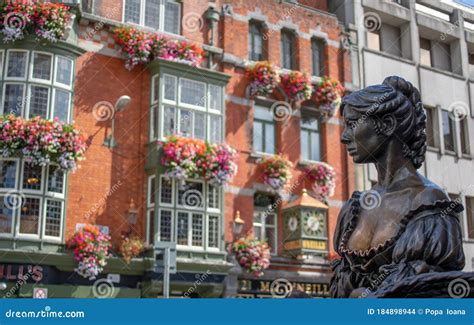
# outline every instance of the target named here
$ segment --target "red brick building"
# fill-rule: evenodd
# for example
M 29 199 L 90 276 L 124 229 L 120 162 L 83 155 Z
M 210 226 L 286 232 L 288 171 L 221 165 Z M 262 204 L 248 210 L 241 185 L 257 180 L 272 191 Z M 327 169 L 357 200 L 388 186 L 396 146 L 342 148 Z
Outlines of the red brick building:
M 244 69 L 254 61 L 267 60 L 285 71 L 296 70 L 309 73 L 315 85 L 324 74 L 339 80 L 347 87 L 351 85 L 350 54 L 344 47 L 345 36 L 336 16 L 328 12 L 328 1 L 247 1 L 101 0 L 70 4 L 76 14 L 74 27 L 68 39 L 51 45 L 29 43 L 25 40 L 0 46 L 5 58 L 19 50 L 26 50 L 30 58 L 36 51 L 70 59 L 72 72 L 70 117 L 87 137 L 89 147 L 79 169 L 65 178 L 64 209 L 60 213 L 60 230 L 55 238 L 46 238 L 43 227 L 47 227 L 47 221 L 40 221 L 38 235 L 26 238 L 14 229 L 9 236 L 0 236 L 0 261 L 11 277 L 1 279 L 11 286 L 21 266 L 40 265 L 43 271 L 42 281 L 25 284 L 16 294 L 31 297 L 34 287 L 48 287 L 50 296 L 92 296 L 94 282 L 74 275 L 75 263 L 70 252 L 64 250 L 64 243 L 81 224 L 91 223 L 107 227 L 114 245 L 118 245 L 124 232 L 137 234 L 150 243 L 168 241 L 177 242 L 177 273 L 171 275 L 171 294 L 177 296 L 271 296 L 270 284 L 277 279 L 286 279 L 297 289 L 313 296 L 326 296 L 330 274 L 328 258 L 333 254 L 331 239 L 339 210 L 354 188 L 353 168 L 339 140 L 343 125 L 339 115 L 324 119 L 320 117 L 320 110 L 311 99 L 292 107 L 292 115 L 282 120 L 273 117 L 272 104 L 285 99 L 277 91 L 266 97 L 250 97 Z M 182 207 L 178 184 L 163 178 L 156 142 L 173 132 L 218 143 L 223 141 L 239 151 L 238 174 L 225 187 L 214 187 L 198 180 L 188 185 L 205 199 L 201 207 L 187 209 Z M 282 210 L 288 202 L 299 198 L 306 187 L 312 196 L 312 185 L 305 176 L 304 167 L 315 161 L 325 161 L 334 167 L 337 175 L 335 194 L 329 198 L 327 219 L 321 220 L 327 242 L 312 254 L 310 249 L 302 254 L 289 254 L 284 245 L 288 226 Z M 170 38 L 198 43 L 205 50 L 205 59 L 199 68 L 180 63 L 158 60 L 126 70 L 124 56 L 114 38 L 114 30 L 122 25 L 166 35 Z M 118 257 L 111 257 L 101 276 L 110 280 L 115 288 L 113 296 L 154 297 L 161 295 L 161 274 L 154 271 L 153 258 L 144 256 L 126 264 Z M 228 253 L 228 244 L 238 237 L 249 233 L 268 239 L 272 250 L 271 267 L 258 279 L 239 270 Z M 286 192 L 279 197 L 263 182 L 257 159 L 278 153 L 293 164 L 291 181 Z M 112 135 L 111 122 L 114 103 L 124 94 L 132 99 L 124 109 L 114 115 L 113 147 L 105 145 Z M 234 219 L 238 212 L 245 223 L 241 234 L 233 234 Z M 48 208 L 40 207 L 39 220 L 47 220 Z M 12 217 L 12 224 L 16 225 L 21 217 Z M 2 72 L 9 68 L 4 58 Z M 42 203 L 47 202 L 47 190 Z

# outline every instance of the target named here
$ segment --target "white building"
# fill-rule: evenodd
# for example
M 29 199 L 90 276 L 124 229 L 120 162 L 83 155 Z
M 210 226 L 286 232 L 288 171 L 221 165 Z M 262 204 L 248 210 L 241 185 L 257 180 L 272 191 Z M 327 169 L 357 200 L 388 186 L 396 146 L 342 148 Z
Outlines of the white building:
M 373 84 L 380 84 L 386 76 L 398 75 L 412 82 L 420 91 L 427 114 L 427 126 L 428 148 L 424 165 L 419 171 L 446 190 L 452 198 L 460 200 L 466 209 L 462 214 L 463 242 L 466 259 L 465 271 L 474 270 L 474 59 L 474 10 L 451 1 L 405 0 L 392 1 L 388 0 L 330 0 L 329 4 L 331 9 L 345 25 L 350 35 L 354 89 L 362 88 Z M 362 190 L 370 188 L 377 178 L 375 166 L 357 165 L 357 187 Z

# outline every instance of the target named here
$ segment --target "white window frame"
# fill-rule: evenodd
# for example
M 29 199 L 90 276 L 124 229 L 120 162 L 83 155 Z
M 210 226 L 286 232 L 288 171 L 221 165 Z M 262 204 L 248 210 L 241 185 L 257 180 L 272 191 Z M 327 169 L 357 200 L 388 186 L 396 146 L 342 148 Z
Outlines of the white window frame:
M 32 87 L 36 87 L 45 88 L 48 90 L 48 99 L 47 106 L 46 119 L 51 119 L 54 113 L 53 108 L 51 104 L 52 98 L 52 94 L 51 87 L 47 85 L 43 84 L 31 84 L 31 83 L 27 85 L 28 87 L 26 104 L 26 110 L 25 115 L 27 119 L 35 117 L 30 115 L 32 100 Z
M 178 82 L 178 78 L 179 77 L 168 74 L 164 74 L 161 85 L 159 88 L 161 92 L 162 96 L 161 97 L 161 102 L 164 104 L 168 104 L 171 106 L 179 106 L 178 99 L 179 86 Z M 174 81 L 174 96 L 175 100 L 170 100 L 165 98 L 165 78 L 168 78 L 166 77 L 172 78 Z M 153 78 L 154 83 L 155 82 L 160 82 L 159 75 L 155 75 Z M 156 102 L 160 102 L 160 95 L 158 94 Z M 151 88 L 154 90 L 155 88 L 156 87 Z
M 254 105 L 254 114 L 252 124 L 252 151 L 257 154 L 260 155 L 272 156 L 276 154 L 278 150 L 277 147 L 277 137 L 276 122 L 274 118 L 270 120 L 259 118 L 255 118 L 255 112 L 257 108 L 262 108 L 268 110 L 272 114 L 271 108 L 261 105 Z M 264 125 L 262 129 L 263 133 L 261 134 L 262 138 L 262 144 L 264 144 L 264 151 L 258 151 L 255 149 L 254 136 L 253 132 L 255 132 L 254 125 L 256 120 Z M 273 132 L 274 136 L 273 143 L 273 153 L 265 151 L 267 147 L 267 141 L 265 132 L 267 123 L 273 125 Z
M 69 58 L 65 56 L 57 55 L 55 55 L 54 63 L 53 78 L 53 86 L 66 89 L 72 91 L 73 85 L 75 64 L 74 60 Z M 59 58 L 65 59 L 71 62 L 71 71 L 69 85 L 61 83 L 62 82 L 57 81 L 57 77 L 58 65 Z
M 45 182 L 47 181 L 45 178 L 46 171 L 44 166 L 41 167 L 41 186 L 39 190 L 25 189 L 23 186 L 25 179 L 25 175 L 24 173 L 26 168 L 25 167 L 26 163 L 24 160 L 21 164 L 21 174 L 19 187 L 22 192 L 29 194 L 36 195 L 40 195 L 44 192 L 45 188 Z
M 159 24 L 158 29 L 151 27 L 145 25 L 146 1 L 140 0 L 139 23 L 125 21 L 125 14 L 126 0 L 122 0 L 122 23 L 137 26 L 143 27 L 143 28 L 155 31 L 160 31 L 160 32 L 172 35 L 181 35 L 182 29 L 182 5 L 181 1 L 169 0 L 160 0 L 159 7 Z M 179 26 L 178 34 L 176 34 L 165 31 L 165 6 L 167 2 L 169 2 L 177 4 L 179 8 L 178 16 L 180 21 Z
M 180 77 L 177 83 L 178 89 L 178 94 L 177 103 L 178 107 L 183 108 L 187 108 L 205 112 L 209 111 L 208 110 L 208 101 L 206 97 L 208 96 L 207 89 L 207 84 L 206 82 L 198 81 L 193 79 L 182 77 Z M 181 80 L 185 80 L 193 82 L 204 85 L 204 96 L 200 98 L 204 98 L 205 102 L 204 101 L 204 106 L 193 105 L 188 103 L 183 103 L 181 100 Z
M 45 196 L 46 196 L 52 199 L 56 199 L 56 200 L 60 199 L 64 200 L 66 197 L 65 192 L 66 194 L 66 185 L 67 173 L 62 171 L 63 175 L 62 193 L 55 192 L 49 191 L 48 184 L 50 173 L 50 167 L 54 166 L 56 165 L 50 164 L 44 167 L 45 179 L 44 184 L 43 182 Z
M 70 121 L 71 119 L 71 113 L 72 105 L 71 107 L 72 101 L 72 94 L 71 92 L 64 89 L 60 89 L 52 87 L 52 94 L 50 99 L 51 101 L 49 118 L 54 120 L 55 114 L 56 94 L 57 90 L 66 91 L 69 95 L 69 99 L 67 112 L 66 117 L 66 122 Z
M 7 52 L 6 62 L 5 67 L 5 71 L 4 69 L 5 74 L 3 78 L 5 80 L 20 81 L 24 81 L 28 80 L 29 72 L 30 52 L 29 50 L 19 49 L 8 49 Z M 10 54 L 12 52 L 25 52 L 26 54 L 25 74 L 24 77 L 9 77 L 6 75 L 8 72 L 8 66 Z
M 53 73 L 55 69 L 54 70 L 55 60 L 54 55 L 51 53 L 40 51 L 32 51 L 31 53 L 31 57 L 29 61 L 29 80 L 35 83 L 49 85 L 51 85 L 52 79 L 54 78 Z M 34 65 L 34 60 L 35 54 L 39 54 L 49 56 L 51 60 L 50 74 L 50 78 L 48 79 L 38 79 L 33 77 Z
M 7 62 L 5 61 L 6 51 L 4 50 L 0 50 L 0 76 L 3 76 L 4 70 L 4 62 Z
M 161 196 L 161 185 L 163 180 L 167 178 L 163 175 L 160 175 L 159 180 L 159 184 L 158 182 L 156 190 L 158 193 L 158 199 L 160 206 L 167 207 L 171 207 L 171 208 L 175 206 L 176 198 L 177 194 L 176 193 L 175 187 L 175 183 L 172 179 L 170 180 L 171 184 L 172 193 L 171 194 L 171 203 L 163 202 L 162 203 Z
M 265 232 L 266 228 L 272 228 L 274 231 L 274 244 L 277 245 L 278 241 L 278 215 L 275 211 L 275 213 L 269 213 L 264 210 L 263 210 L 256 208 L 254 212 L 253 226 L 254 232 L 255 230 L 255 226 L 260 227 L 260 238 L 265 241 Z M 267 225 L 266 220 L 267 216 L 269 215 L 273 215 L 275 219 L 274 220 L 275 224 L 273 225 Z M 278 247 L 270 247 L 271 253 L 271 255 L 277 255 L 278 249 Z M 255 222 L 255 217 L 256 215 L 260 215 L 260 222 Z
M 320 161 L 322 156 L 322 143 L 321 124 L 317 118 L 315 117 L 317 121 L 317 129 L 310 127 L 304 126 L 303 123 L 303 116 L 301 116 L 300 121 L 300 143 L 301 141 L 300 148 L 300 160 L 304 162 L 312 162 L 312 163 Z M 319 136 L 319 154 L 320 160 L 315 160 L 311 159 L 312 153 L 312 147 L 309 142 L 309 155 L 308 159 L 307 159 L 303 157 L 302 144 L 302 134 L 305 130 L 306 131 L 310 132 L 310 138 L 312 138 L 311 133 L 317 133 Z
M 147 178 L 147 182 L 146 215 L 146 238 L 149 244 L 150 243 L 154 243 L 156 239 L 156 223 L 155 226 L 155 234 L 152 234 L 151 231 L 150 227 L 151 223 L 151 218 L 156 219 L 155 213 L 156 199 L 157 186 L 156 181 L 156 176 L 154 175 L 149 175 Z M 152 186 L 151 186 L 154 181 L 155 185 L 155 194 L 151 193 Z M 151 202 L 151 195 L 155 195 L 155 202 Z M 153 241 L 150 240 L 153 235 Z M 151 217 L 150 212 L 153 212 Z
M 221 239 L 220 241 L 221 235 L 221 216 L 217 213 L 209 213 L 205 215 L 205 226 L 206 224 L 205 233 L 206 233 L 205 242 L 206 250 L 208 251 L 212 251 L 219 252 L 221 248 Z M 213 217 L 217 217 L 217 247 L 210 247 L 209 244 L 209 224 L 211 215 Z
M 24 199 L 30 198 L 35 199 L 39 199 L 39 216 L 38 220 L 37 233 L 35 234 L 20 233 L 21 216 L 21 212 L 20 209 L 17 209 L 17 215 L 16 213 L 17 221 L 16 223 L 17 229 L 16 233 L 18 238 L 33 239 L 39 239 L 42 234 L 43 219 L 44 205 L 45 199 L 44 201 L 42 196 L 36 195 L 27 195 Z
M 155 231 L 155 237 L 158 242 L 161 241 L 161 213 L 164 209 L 164 211 L 169 211 L 171 212 L 171 216 L 170 235 L 171 242 L 176 242 L 175 225 L 175 218 L 176 212 L 177 211 L 172 208 L 165 207 L 163 208 L 159 208 L 158 211 L 157 219 L 157 223 Z
M 42 213 L 43 217 L 42 227 L 42 238 L 48 239 L 51 240 L 57 240 L 58 237 L 46 235 L 46 227 L 47 209 L 47 205 L 48 201 L 59 201 L 61 204 L 61 213 L 59 229 L 60 236 L 61 238 L 61 231 L 62 233 L 64 219 L 63 217 L 65 212 L 64 210 L 65 206 L 65 202 L 61 200 L 56 199 L 52 197 L 48 198 L 44 198 L 44 204 L 42 204 L 42 209 L 43 209 Z
M 2 96 L 0 104 L 0 111 L 4 114 L 5 114 L 4 107 L 5 98 L 6 94 L 6 86 L 11 84 L 22 85 L 23 87 L 23 92 L 22 99 L 23 97 L 22 104 L 22 111 L 20 115 L 22 116 L 26 116 L 27 112 L 25 111 L 28 109 L 26 104 L 27 100 L 28 84 L 26 83 L 15 81 L 17 82 L 4 81 L 2 87 Z

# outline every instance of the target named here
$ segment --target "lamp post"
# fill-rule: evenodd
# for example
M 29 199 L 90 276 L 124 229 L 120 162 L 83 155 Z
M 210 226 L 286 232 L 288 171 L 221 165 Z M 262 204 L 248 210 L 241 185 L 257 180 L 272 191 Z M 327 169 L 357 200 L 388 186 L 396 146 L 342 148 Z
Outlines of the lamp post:
M 103 144 L 105 146 L 112 148 L 116 146 L 115 137 L 114 139 L 115 125 L 115 114 L 119 112 L 124 110 L 129 103 L 130 103 L 131 99 L 128 95 L 122 95 L 116 102 L 113 109 L 112 122 L 111 134 L 106 138 Z

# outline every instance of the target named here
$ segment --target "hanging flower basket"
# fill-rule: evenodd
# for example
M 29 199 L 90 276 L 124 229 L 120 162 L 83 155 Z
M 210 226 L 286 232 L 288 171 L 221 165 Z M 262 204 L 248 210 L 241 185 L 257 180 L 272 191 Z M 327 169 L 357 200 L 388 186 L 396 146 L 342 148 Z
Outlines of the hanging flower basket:
M 78 274 L 93 281 L 103 270 L 103 268 L 107 263 L 107 259 L 109 255 L 109 250 L 111 246 L 110 237 L 100 232 L 99 227 L 92 225 L 86 225 L 77 231 L 76 231 L 71 239 L 67 243 L 67 248 L 75 250 L 74 251 L 75 260 L 78 262 L 78 266 L 75 270 Z
M 336 185 L 335 181 L 336 173 L 333 167 L 326 163 L 322 162 L 318 162 L 306 168 L 306 173 L 308 177 L 313 184 L 313 189 L 315 193 L 319 196 L 319 198 L 326 202 L 328 197 L 330 197 L 334 195 Z
M 137 236 L 133 236 L 131 237 L 127 237 L 123 238 L 119 248 L 121 254 L 122 254 L 124 261 L 129 265 L 132 259 L 133 258 L 139 256 L 146 248 L 146 246 L 143 240 Z
M 292 164 L 281 156 L 277 155 L 273 157 L 263 157 L 256 162 L 262 167 L 263 171 L 263 179 L 265 183 L 270 186 L 273 190 L 278 192 L 282 190 L 289 182 L 291 178 L 291 170 Z
M 116 41 L 121 47 L 122 51 L 127 55 L 126 68 L 130 70 L 135 66 L 139 64 L 145 64 L 155 59 L 162 59 L 187 64 L 193 66 L 199 66 L 203 59 L 204 54 L 204 50 L 197 44 L 179 40 L 169 40 L 166 36 L 142 31 L 128 27 L 121 27 L 114 30 L 114 37 Z
M 33 165 L 39 165 L 44 166 L 51 163 L 57 164 L 62 171 L 74 171 L 77 167 L 77 162 L 83 159 L 87 147 L 83 137 L 73 124 L 64 124 L 57 121 L 48 120 L 37 117 L 30 119 L 25 119 L 12 114 L 0 116 L 0 155 L 5 158 L 21 157 L 27 162 Z
M 65 34 L 66 28 L 72 19 L 70 8 L 62 3 L 41 2 L 11 0 L 0 3 L 0 30 L 5 43 L 23 39 L 26 35 L 33 34 L 39 39 L 55 42 L 62 38 Z
M 306 74 L 298 71 L 292 71 L 288 73 L 284 73 L 280 75 L 281 85 L 289 100 L 292 101 L 302 101 L 310 99 L 312 94 L 313 88 L 310 77 Z
M 326 76 L 320 81 L 315 90 L 313 96 L 314 100 L 316 104 L 320 109 L 323 116 L 328 117 L 334 116 L 341 103 L 342 96 L 344 95 L 345 89 L 338 80 L 332 79 Z
M 250 82 L 249 88 L 251 97 L 258 95 L 269 96 L 273 91 L 278 84 L 279 80 L 279 76 L 277 72 L 276 68 L 267 61 L 260 61 L 247 68 L 246 75 Z
M 237 152 L 232 148 L 225 144 L 210 144 L 198 139 L 187 138 L 175 136 L 169 136 L 167 140 L 158 142 L 162 150 L 161 163 L 166 169 L 165 176 L 169 178 L 173 178 L 181 181 L 192 178 L 202 178 L 210 182 L 215 185 L 223 185 L 227 183 L 234 177 L 237 172 Z
M 233 251 L 240 266 L 246 270 L 249 273 L 257 277 L 264 275 L 263 271 L 269 267 L 270 263 L 270 249 L 265 241 L 259 241 L 254 239 L 250 237 L 242 237 L 235 242 L 232 247 Z

